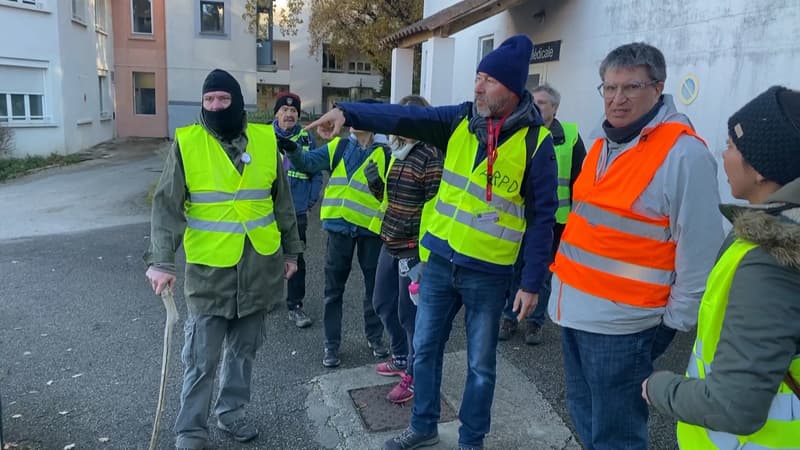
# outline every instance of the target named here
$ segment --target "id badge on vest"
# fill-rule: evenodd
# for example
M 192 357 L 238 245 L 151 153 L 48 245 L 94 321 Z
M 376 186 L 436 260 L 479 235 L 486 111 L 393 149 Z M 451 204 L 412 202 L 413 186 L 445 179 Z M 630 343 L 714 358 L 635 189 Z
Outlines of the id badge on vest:
M 477 222 L 483 224 L 499 222 L 499 216 L 497 212 L 493 210 L 491 211 L 483 212 L 477 214 Z

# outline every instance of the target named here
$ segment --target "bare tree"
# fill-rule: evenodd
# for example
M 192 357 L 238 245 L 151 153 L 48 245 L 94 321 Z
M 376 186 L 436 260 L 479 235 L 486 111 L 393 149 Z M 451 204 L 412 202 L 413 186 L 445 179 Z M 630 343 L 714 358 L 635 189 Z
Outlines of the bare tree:
M 12 151 L 14 147 L 14 141 L 13 130 L 10 128 L 1 124 L 0 125 L 0 158 L 10 157 Z

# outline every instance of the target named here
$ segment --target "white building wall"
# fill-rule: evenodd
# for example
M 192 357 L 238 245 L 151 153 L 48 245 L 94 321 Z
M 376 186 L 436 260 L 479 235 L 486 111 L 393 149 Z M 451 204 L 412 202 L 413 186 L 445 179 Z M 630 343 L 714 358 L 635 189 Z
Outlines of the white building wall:
M 84 0 L 81 20 L 74 19 L 70 2 L 60 2 L 58 15 L 59 27 L 59 43 L 61 56 L 61 70 L 63 74 L 62 90 L 64 139 L 66 152 L 75 152 L 113 138 L 116 131 L 112 113 L 102 118 L 100 111 L 100 93 L 98 77 L 101 73 L 107 77 L 106 99 L 114 99 L 110 74 L 113 69 L 113 43 L 111 34 L 110 15 L 107 19 L 107 31 L 103 33 L 95 31 L 94 0 Z M 111 12 L 111 2 L 107 1 L 106 10 Z
M 255 36 L 248 31 L 246 22 L 242 18 L 245 0 L 224 0 L 225 33 L 221 35 L 204 34 L 200 32 L 200 0 L 170 0 L 165 2 L 167 59 L 169 132 L 173 136 L 175 128 L 195 122 L 200 112 L 203 80 L 212 69 L 219 68 L 225 70 L 235 77 L 241 86 L 246 108 L 255 109 L 257 95 L 256 46 Z
M 310 2 L 305 2 L 303 10 L 303 23 L 298 26 L 298 35 L 293 37 L 286 37 L 290 42 L 290 90 L 298 94 L 301 98 L 302 109 L 307 113 L 322 113 L 322 89 L 323 83 L 322 60 L 322 49 L 317 49 L 316 55 L 311 55 L 311 41 L 309 37 L 308 25 L 310 21 Z M 280 27 L 276 26 L 277 33 L 280 34 Z
M 18 7 L 0 2 L 0 21 L 3 25 L 0 29 L 0 66 L 13 67 L 25 67 L 43 70 L 44 119 L 40 123 L 12 124 L 3 124 L 13 129 L 15 150 L 14 156 L 35 155 L 44 155 L 54 152 L 64 153 L 65 149 L 62 115 L 61 81 L 60 58 L 59 47 L 53 44 L 58 41 L 58 3 L 53 1 L 38 7 Z M 0 86 L 0 93 L 9 87 Z M 23 36 L 37 37 L 34 39 L 24 39 Z M 24 40 L 26 45 L 17 45 Z
M 7 124 L 15 131 L 15 156 L 76 152 L 114 137 L 115 127 L 113 119 L 113 87 L 110 73 L 113 66 L 113 47 L 110 22 L 111 2 L 107 0 L 106 34 L 95 31 L 94 0 L 85 0 L 82 10 L 83 20 L 74 21 L 70 2 L 58 2 L 54 0 L 40 0 L 36 5 L 28 6 L 18 2 L 3 1 L 0 7 L 0 66 L 41 70 L 44 118 L 20 123 L 11 121 Z M 98 69 L 104 70 L 107 77 L 105 97 L 107 101 L 109 114 L 101 118 L 99 101 Z M 0 94 L 5 87 L 0 86 Z
M 495 16 L 453 35 L 456 40 L 452 103 L 471 99 L 479 37 L 493 33 L 496 47 L 508 36 L 518 33 L 528 34 L 535 42 L 561 40 L 560 60 L 531 66 L 563 94 L 558 118 L 578 122 L 582 136 L 586 136 L 599 125 L 603 114 L 602 100 L 594 89 L 600 82 L 598 67 L 605 55 L 616 46 L 635 41 L 643 41 L 656 46 L 664 53 L 668 65 L 665 92 L 674 96 L 679 110 L 687 114 L 718 159 L 727 139 L 727 118 L 747 101 L 773 84 L 782 84 L 795 89 L 800 88 L 800 38 L 800 2 L 775 0 L 752 2 L 745 0 L 618 0 L 594 1 L 572 0 L 533 0 Z M 696 76 L 699 88 L 697 98 L 686 106 L 678 100 L 682 80 L 688 75 Z M 426 1 L 426 15 L 454 3 L 447 1 Z M 720 191 L 726 200 L 731 199 L 721 164 L 719 168 Z M 546 11 L 542 22 L 532 16 L 542 10 Z

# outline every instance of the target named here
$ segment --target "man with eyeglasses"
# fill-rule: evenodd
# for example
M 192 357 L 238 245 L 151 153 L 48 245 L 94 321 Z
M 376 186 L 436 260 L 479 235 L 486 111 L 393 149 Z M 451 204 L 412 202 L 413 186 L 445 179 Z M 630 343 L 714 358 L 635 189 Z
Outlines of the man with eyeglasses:
M 697 313 L 705 282 L 723 238 L 722 220 L 716 206 L 719 201 L 715 160 L 684 114 L 677 113 L 671 96 L 663 93 L 667 67 L 661 50 L 643 43 L 631 43 L 612 50 L 600 65 L 600 92 L 606 110 L 600 137 L 594 141 L 573 189 L 573 204 L 553 266 L 553 297 L 548 311 L 553 321 L 561 326 L 567 385 L 567 406 L 581 442 L 588 450 L 645 450 L 648 446 L 648 407 L 639 394 L 641 383 L 652 371 L 653 361 L 664 352 L 678 330 L 687 331 L 696 324 Z

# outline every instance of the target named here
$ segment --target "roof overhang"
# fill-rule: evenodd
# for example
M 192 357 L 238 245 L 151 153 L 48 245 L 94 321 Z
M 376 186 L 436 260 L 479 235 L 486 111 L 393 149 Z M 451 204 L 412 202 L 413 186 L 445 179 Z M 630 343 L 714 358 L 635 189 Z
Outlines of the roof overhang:
M 432 37 L 446 37 L 471 26 L 487 18 L 525 2 L 527 0 L 463 0 L 449 7 L 443 9 L 429 16 L 382 39 L 379 44 L 391 48 L 407 48 L 412 47 Z

